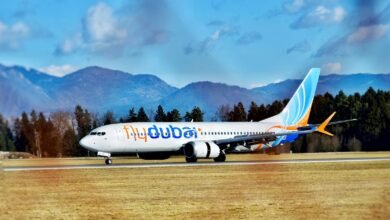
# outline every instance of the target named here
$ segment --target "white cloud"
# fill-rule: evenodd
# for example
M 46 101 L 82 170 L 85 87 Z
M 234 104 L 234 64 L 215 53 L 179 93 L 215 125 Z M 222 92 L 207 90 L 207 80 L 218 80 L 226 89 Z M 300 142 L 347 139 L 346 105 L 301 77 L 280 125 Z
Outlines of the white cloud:
M 88 9 L 87 15 L 85 20 L 85 24 L 87 32 L 88 37 L 90 37 L 93 41 L 97 42 L 106 43 L 112 41 L 123 41 L 126 39 L 127 35 L 126 29 L 120 27 L 118 19 L 114 17 L 111 7 L 104 3 L 98 3 L 98 4 Z
M 343 21 L 346 15 L 346 14 L 345 10 L 341 7 L 335 7 L 334 9 L 330 9 L 324 6 L 320 5 L 321 6 L 317 6 L 309 15 L 310 19 L 314 19 L 318 22 L 327 23 L 337 23 Z
M 340 73 L 342 69 L 342 67 L 341 63 L 337 62 L 329 62 L 331 63 L 327 63 L 322 66 L 322 69 L 324 73 Z
M 229 36 L 235 36 L 239 34 L 238 28 L 234 27 L 230 25 L 225 25 L 217 29 L 208 36 L 201 41 L 199 42 L 193 42 L 187 45 L 184 49 L 184 53 L 186 54 L 190 54 L 196 52 L 199 54 L 207 53 L 208 52 L 214 48 L 222 38 Z
M 335 22 L 339 22 L 343 21 L 346 16 L 346 11 L 341 7 L 336 7 L 333 11 L 333 19 Z
M 360 43 L 373 40 L 380 39 L 385 36 L 385 35 L 389 30 L 389 25 L 379 24 L 375 25 L 365 26 L 362 26 L 358 28 L 347 37 L 347 43 Z
M 339 6 L 333 8 L 329 8 L 325 6 L 321 5 L 317 6 L 313 10 L 308 13 L 303 15 L 297 20 L 290 25 L 290 27 L 294 29 L 314 27 L 320 25 L 328 25 L 337 24 L 343 21 L 346 17 L 347 13 L 343 7 Z
M 61 44 L 57 45 L 57 47 L 55 53 L 55 54 L 59 55 L 63 55 L 70 54 L 74 52 L 83 46 L 83 42 L 82 38 L 81 33 L 78 33 L 72 37 L 65 39 Z
M 287 3 L 284 4 L 284 8 L 289 12 L 293 13 L 298 11 L 305 5 L 305 1 L 303 0 L 292 0 L 291 2 Z
M 73 36 L 67 38 L 57 45 L 55 54 L 60 55 L 64 55 L 71 54 L 80 49 L 86 49 L 92 52 L 107 52 L 111 54 L 122 50 L 126 46 L 126 42 L 128 39 L 128 31 L 120 25 L 121 22 L 114 15 L 111 7 L 104 3 L 99 3 L 89 8 L 83 21 L 83 30 L 78 32 Z
M 8 25 L 0 21 L 0 48 L 11 49 L 11 50 L 18 49 L 21 45 L 25 39 L 27 39 L 30 35 L 30 27 L 24 23 L 22 22 L 18 22 L 11 25 Z
M 138 51 L 140 47 L 165 43 L 169 38 L 169 33 L 166 29 L 165 21 L 171 15 L 167 13 L 168 9 L 163 1 L 145 0 L 141 1 L 137 1 L 132 5 L 125 4 L 115 12 L 111 6 L 103 2 L 95 4 L 88 9 L 82 21 L 82 29 L 78 30 L 76 35 L 66 38 L 56 46 L 55 54 L 60 55 L 70 54 L 80 50 L 107 56 L 116 57 L 122 55 L 125 50 L 134 50 Z
M 71 65 L 67 64 L 63 65 L 50 65 L 46 67 L 39 68 L 39 71 L 50 74 L 56 76 L 61 77 L 70 73 L 74 72 L 77 69 Z

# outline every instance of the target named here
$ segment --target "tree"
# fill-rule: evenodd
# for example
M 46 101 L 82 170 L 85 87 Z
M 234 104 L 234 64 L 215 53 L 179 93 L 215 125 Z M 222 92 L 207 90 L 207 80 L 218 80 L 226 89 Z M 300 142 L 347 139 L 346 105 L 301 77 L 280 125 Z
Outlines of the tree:
M 137 120 L 137 115 L 134 108 L 131 108 L 129 112 L 128 119 L 127 117 L 126 122 L 136 122 Z
M 259 106 L 257 110 L 257 116 L 258 116 L 257 120 L 259 121 L 264 119 L 268 117 L 269 117 L 268 111 L 264 105 L 263 104 Z
M 102 120 L 103 124 L 103 125 L 107 125 L 116 123 L 116 118 L 115 120 L 114 113 L 111 111 L 107 111 L 103 116 Z
M 88 110 L 83 110 L 83 108 L 79 105 L 77 105 L 74 112 L 77 124 L 77 134 L 78 138 L 77 139 L 79 140 L 88 134 L 92 129 L 91 116 Z M 78 147 L 77 155 L 80 156 L 84 156 L 88 155 L 88 151 L 85 149 L 81 147 Z
M 217 113 L 217 118 L 221 121 L 229 121 L 231 108 L 230 107 L 229 105 L 221 105 L 218 109 L 216 115 Z
M 184 121 L 187 122 L 191 122 L 193 120 L 192 115 L 190 112 L 186 112 L 184 117 Z
M 175 109 L 171 110 L 171 111 L 167 113 L 167 120 L 165 121 L 170 122 L 180 122 L 182 120 L 181 117 L 180 113 L 178 109 Z
M 268 113 L 268 117 L 273 116 L 278 114 L 282 111 L 284 107 L 281 101 L 275 100 L 277 101 L 275 101 L 269 106 Z
M 234 110 L 230 112 L 230 121 L 246 121 L 247 117 L 246 112 L 242 103 L 243 102 L 240 102 L 236 105 L 234 105 L 233 109 Z
M 36 153 L 35 148 L 35 143 L 36 145 L 35 139 L 34 130 L 32 125 L 26 112 L 23 112 L 22 115 L 20 126 L 21 139 L 23 140 L 24 146 L 25 147 L 24 151 L 27 152 L 34 154 Z
M 63 135 L 62 148 L 62 155 L 67 156 L 75 156 L 77 155 L 78 147 L 78 140 L 73 128 L 70 127 L 69 126 Z
M 77 149 L 77 139 L 76 135 L 72 127 L 71 120 L 72 122 L 71 114 L 68 112 L 61 111 L 57 111 L 50 114 L 50 121 L 52 122 L 53 126 L 54 134 L 57 138 L 56 137 L 57 143 L 56 142 L 57 148 L 57 150 L 56 155 L 61 157 L 62 156 L 73 156 Z M 68 143 L 74 141 L 76 144 L 71 146 L 70 147 Z M 72 137 L 76 138 L 76 140 L 71 140 Z M 69 148 L 73 148 L 74 149 L 69 149 Z
M 14 122 L 14 129 L 15 139 L 14 144 L 15 142 L 16 151 L 17 151 L 21 152 L 25 150 L 25 146 L 27 145 L 27 141 L 22 139 L 22 131 L 21 122 L 19 118 L 16 118 Z
M 148 122 L 150 121 L 148 117 L 145 112 L 144 108 L 142 107 L 141 107 L 138 112 L 137 117 L 137 121 L 140 122 Z
M 250 121 L 259 121 L 258 109 L 259 109 L 256 103 L 252 101 L 249 109 L 248 112 L 247 120 Z
M 15 151 L 16 149 L 13 140 L 14 139 L 11 130 L 8 125 L 8 121 L 4 119 L 2 115 L 0 113 L 0 151 Z
M 157 122 L 163 122 L 167 121 L 167 116 L 164 111 L 163 107 L 160 105 L 159 104 L 154 118 L 154 120 Z
M 89 113 L 88 110 L 83 110 L 83 108 L 81 106 L 77 105 L 74 112 L 76 119 L 77 123 L 77 127 L 78 139 L 80 139 L 88 134 L 92 128 L 91 123 L 91 118 Z
M 203 116 L 204 114 L 199 107 L 194 107 L 191 112 L 186 112 L 185 117 L 184 115 L 184 120 L 187 122 L 193 121 L 196 122 L 202 122 L 203 120 Z

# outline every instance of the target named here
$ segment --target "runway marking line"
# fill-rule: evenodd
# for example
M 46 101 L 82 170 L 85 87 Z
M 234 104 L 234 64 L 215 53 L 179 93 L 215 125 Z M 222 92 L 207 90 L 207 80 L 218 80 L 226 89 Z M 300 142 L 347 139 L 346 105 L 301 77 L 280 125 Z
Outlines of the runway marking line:
M 180 167 L 213 166 L 251 165 L 281 164 L 287 164 L 318 163 L 326 163 L 355 162 L 386 161 L 390 161 L 390 157 L 383 158 L 346 158 L 324 159 L 309 159 L 287 160 L 256 161 L 243 161 L 221 162 L 210 162 L 188 163 L 183 162 L 159 163 L 135 164 L 117 164 L 107 165 L 103 164 L 85 165 L 76 165 L 54 166 L 13 167 L 3 167 L 3 171 L 33 171 L 56 170 L 86 169 L 106 169 L 129 168 L 146 168 L 169 167 Z

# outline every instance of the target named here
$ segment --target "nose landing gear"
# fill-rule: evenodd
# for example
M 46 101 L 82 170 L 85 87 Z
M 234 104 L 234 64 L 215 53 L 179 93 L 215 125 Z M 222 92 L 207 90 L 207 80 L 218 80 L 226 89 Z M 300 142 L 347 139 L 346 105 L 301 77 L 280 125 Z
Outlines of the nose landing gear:
M 111 154 L 106 152 L 98 152 L 97 155 L 101 157 L 105 157 L 106 158 L 105 160 L 105 164 L 107 165 L 111 165 L 112 163 Z

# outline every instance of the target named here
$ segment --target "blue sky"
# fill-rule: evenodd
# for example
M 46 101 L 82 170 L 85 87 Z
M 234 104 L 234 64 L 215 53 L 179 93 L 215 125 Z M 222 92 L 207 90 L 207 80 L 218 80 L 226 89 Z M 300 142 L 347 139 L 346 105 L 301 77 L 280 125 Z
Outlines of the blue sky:
M 104 1 L 86 0 L 80 1 L 66 0 L 62 1 L 46 0 L 5 0 L 0 3 L 0 63 L 8 65 L 21 65 L 35 68 L 60 76 L 87 66 L 96 65 L 121 70 L 132 73 L 153 73 L 172 85 L 181 87 L 191 82 L 208 80 L 249 87 L 266 84 L 288 78 L 302 78 L 310 67 L 322 67 L 322 74 L 366 72 L 375 73 L 390 73 L 390 1 L 292 0 L 287 1 L 229 0 L 132 0 Z

